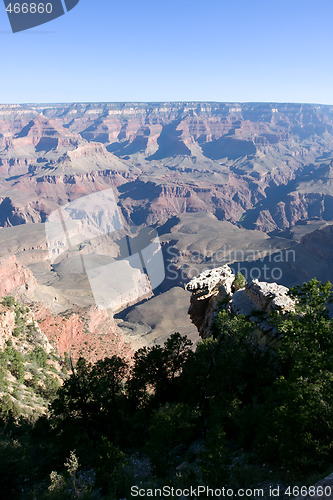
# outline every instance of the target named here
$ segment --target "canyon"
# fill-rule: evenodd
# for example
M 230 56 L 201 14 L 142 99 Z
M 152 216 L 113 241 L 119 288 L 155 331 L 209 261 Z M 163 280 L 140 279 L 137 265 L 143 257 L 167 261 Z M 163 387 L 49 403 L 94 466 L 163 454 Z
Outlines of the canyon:
M 0 288 L 2 296 L 13 294 L 33 308 L 42 330 L 61 353 L 71 352 L 74 357 L 84 354 L 94 359 L 118 352 L 130 354 L 138 347 L 162 343 L 169 334 L 178 331 L 198 341 L 198 333 L 186 313 L 191 295 L 184 285 L 201 272 L 228 264 L 234 273 L 241 272 L 248 278 L 290 286 L 316 277 L 321 280 L 333 279 L 332 255 L 333 227 L 333 107 L 321 105 L 268 103 L 217 103 L 182 102 L 178 103 L 97 103 L 0 105 Z M 120 296 L 112 311 L 98 306 L 89 280 L 81 265 L 89 255 L 94 255 L 94 265 L 110 266 L 121 259 L 125 242 L 140 238 L 140 233 L 145 227 L 157 233 L 165 269 L 165 278 L 157 285 L 148 282 L 143 295 L 137 291 L 125 299 Z M 52 261 L 46 229 L 52 214 L 80 199 L 84 200 L 111 189 L 121 224 L 113 232 L 106 215 L 80 216 L 82 227 L 93 226 L 96 235 L 87 242 L 69 236 L 76 243 Z M 140 272 L 132 273 L 134 288 L 141 289 Z

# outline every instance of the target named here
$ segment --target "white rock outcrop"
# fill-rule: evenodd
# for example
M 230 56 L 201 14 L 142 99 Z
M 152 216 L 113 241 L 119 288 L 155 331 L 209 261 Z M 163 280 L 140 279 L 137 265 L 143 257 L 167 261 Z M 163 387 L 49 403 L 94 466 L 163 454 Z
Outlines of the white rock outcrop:
M 186 289 L 192 292 L 191 301 L 189 311 L 192 321 L 197 327 L 201 337 L 205 338 L 211 335 L 211 326 L 218 311 L 223 308 L 234 314 L 241 314 L 247 317 L 252 321 L 256 322 L 259 328 L 265 332 L 269 331 L 273 332 L 273 328 L 269 321 L 270 314 L 274 311 L 279 311 L 286 313 L 293 311 L 295 307 L 295 302 L 288 294 L 289 289 L 285 286 L 274 283 L 261 282 L 257 280 L 253 280 L 243 288 L 236 291 L 233 286 L 235 277 L 228 265 L 222 267 L 206 271 L 193 279 L 186 285 Z M 261 315 L 256 315 L 259 311 Z
M 235 277 L 228 265 L 210 270 L 205 271 L 198 276 L 194 278 L 186 285 L 186 289 L 192 292 L 189 313 L 192 321 L 198 329 L 200 335 L 203 339 L 210 335 L 210 330 L 211 324 L 219 308 L 220 303 L 224 300 L 228 299 L 232 292 L 232 287 Z

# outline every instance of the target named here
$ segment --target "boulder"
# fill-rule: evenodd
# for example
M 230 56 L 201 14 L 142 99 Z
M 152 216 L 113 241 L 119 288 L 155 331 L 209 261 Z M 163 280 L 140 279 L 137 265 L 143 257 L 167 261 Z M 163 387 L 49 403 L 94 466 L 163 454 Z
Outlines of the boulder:
M 295 306 L 294 300 L 288 296 L 289 289 L 285 286 L 274 283 L 260 282 L 257 280 L 253 280 L 242 289 L 234 293 L 230 302 L 230 310 L 237 314 L 242 314 L 246 316 L 251 316 L 251 313 L 257 311 L 262 311 L 268 314 L 274 311 L 278 310 L 286 312 L 289 311 L 293 311 Z
M 210 270 L 206 270 L 197 277 L 193 278 L 186 286 L 187 290 L 192 292 L 189 311 L 190 317 L 197 328 L 201 337 L 205 338 L 211 335 L 210 331 L 212 322 L 220 306 L 223 302 L 228 300 L 232 293 L 232 286 L 235 276 L 228 265 Z
M 222 267 L 205 271 L 198 276 L 194 278 L 186 285 L 186 289 L 192 292 L 190 303 L 189 313 L 192 321 L 196 326 L 201 337 L 204 338 L 211 336 L 211 326 L 219 310 L 223 308 L 233 314 L 240 314 L 245 316 L 257 324 L 262 331 L 274 333 L 274 327 L 270 324 L 269 319 L 270 314 L 274 311 L 279 311 L 283 313 L 287 313 L 295 310 L 295 302 L 288 294 L 289 289 L 285 286 L 274 283 L 261 282 L 257 280 L 252 281 L 243 288 L 235 291 L 233 287 L 235 276 L 227 264 Z

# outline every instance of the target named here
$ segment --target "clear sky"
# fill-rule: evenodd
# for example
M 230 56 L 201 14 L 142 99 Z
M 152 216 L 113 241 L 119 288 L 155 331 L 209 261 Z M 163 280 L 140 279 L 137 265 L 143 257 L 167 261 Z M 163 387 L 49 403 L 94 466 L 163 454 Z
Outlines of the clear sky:
M 132 0 L 83 0 L 70 12 L 54 21 L 29 31 L 12 34 L 2 0 L 0 6 L 1 70 L 0 83 L 0 103 L 42 102 L 101 101 L 260 101 L 333 103 L 333 0 L 327 0 Z

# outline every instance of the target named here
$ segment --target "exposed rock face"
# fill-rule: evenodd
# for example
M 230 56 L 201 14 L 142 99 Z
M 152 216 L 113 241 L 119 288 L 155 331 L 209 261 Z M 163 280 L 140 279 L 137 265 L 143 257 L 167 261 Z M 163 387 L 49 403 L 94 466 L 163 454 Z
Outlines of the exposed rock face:
M 9 308 L 0 305 L 0 350 L 5 349 L 7 340 L 11 339 L 14 345 L 17 343 L 17 338 L 13 336 L 13 332 L 16 326 L 16 313 L 13 306 Z M 33 312 L 28 307 L 25 312 L 25 321 L 27 325 L 33 325 L 35 336 L 38 340 L 39 345 L 44 349 L 47 354 L 54 350 L 47 337 L 40 329 Z M 30 351 L 31 347 L 28 341 L 20 342 L 20 349 L 26 350 Z
M 333 225 L 329 225 L 319 230 L 314 231 L 304 236 L 301 241 L 302 246 L 306 249 L 309 253 L 317 255 L 329 262 L 333 260 Z
M 127 359 L 130 359 L 134 352 L 132 347 L 118 328 L 113 318 L 105 311 L 92 307 L 79 311 L 81 313 L 70 311 L 66 314 L 59 315 L 55 315 L 41 304 L 34 305 L 35 316 L 39 325 L 40 330 L 46 335 L 52 344 L 56 347 L 58 352 L 63 355 L 66 353 L 70 354 L 75 361 L 82 355 L 93 362 L 114 355 L 122 356 Z
M 60 354 L 69 353 L 76 359 L 81 355 L 85 355 L 89 359 L 93 361 L 115 354 L 130 358 L 134 351 L 117 326 L 113 317 L 104 310 L 100 310 L 95 307 L 88 307 L 77 312 L 73 311 L 57 315 L 53 313 L 41 303 L 36 303 L 33 308 L 35 314 L 29 313 L 26 321 L 33 324 L 45 341 L 44 349 L 48 352 L 51 348 L 50 341 Z M 18 263 L 15 256 L 0 259 L 0 298 L 9 295 L 19 296 L 23 300 L 27 300 L 28 290 L 38 286 L 30 270 Z M 0 304 L 0 348 L 4 348 L 7 340 L 12 337 L 12 332 L 15 327 L 15 311 L 7 308 L 3 308 Z
M 29 223 L 35 223 L 44 222 L 49 214 L 61 206 L 86 195 L 113 187 L 115 188 L 135 178 L 130 173 L 125 171 L 122 162 L 116 158 L 116 165 L 109 161 L 104 163 L 103 168 L 95 163 L 99 160 L 86 158 L 82 160 L 75 158 L 75 162 L 83 167 L 89 165 L 91 169 L 84 172 L 75 167 L 72 168 L 72 161 L 60 161 L 56 168 L 41 172 L 40 176 L 25 177 L 15 182 L 15 186 L 10 191 L 7 196 L 0 196 L 0 227 L 6 227 Z
M 193 279 L 186 285 L 186 289 L 192 293 L 189 311 L 190 316 L 192 321 L 198 329 L 201 337 L 204 338 L 210 336 L 210 328 L 215 313 L 220 303 L 232 294 L 232 284 L 235 277 L 228 265 L 225 266 L 211 270 L 205 271 L 197 277 Z
M 230 303 L 231 311 L 237 314 L 242 314 L 246 316 L 250 315 L 252 311 L 264 311 L 268 313 L 272 312 L 276 310 L 290 311 L 294 310 L 294 301 L 287 295 L 289 288 L 274 283 L 260 282 L 257 280 L 253 280 L 242 289 L 235 292 L 232 297 Z M 242 298 L 245 298 L 244 302 L 242 302 Z
M 205 271 L 186 285 L 186 289 L 192 292 L 191 301 L 189 312 L 192 321 L 198 329 L 199 333 L 202 338 L 206 338 L 210 336 L 212 323 L 217 313 L 222 307 L 234 314 L 241 314 L 256 322 L 259 328 L 264 331 L 269 331 L 273 329 L 269 322 L 269 314 L 277 310 L 287 313 L 294 310 L 295 304 L 293 300 L 288 296 L 288 288 L 274 283 L 259 282 L 258 280 L 253 280 L 240 290 L 234 291 L 233 284 L 235 276 L 227 264 L 221 268 Z M 256 312 L 261 312 L 260 317 L 256 317 Z
M 235 222 L 241 220 L 244 227 L 268 232 L 288 228 L 297 221 L 317 216 L 327 220 L 331 218 L 333 198 L 332 167 L 325 159 L 325 154 L 333 148 L 333 107 L 295 104 L 271 104 L 198 103 L 185 102 L 181 103 L 116 103 L 57 105 L 0 106 L 0 183 L 2 190 L 0 227 L 42 221 L 57 206 L 89 193 L 105 188 L 105 184 L 119 186 L 127 183 L 126 189 L 119 193 L 120 205 L 128 220 L 138 224 L 144 223 L 151 224 L 181 213 L 208 211 L 219 219 Z M 89 186 L 83 174 L 92 174 L 94 186 Z M 101 182 L 101 171 L 108 178 Z M 107 174 L 108 170 L 113 172 L 113 179 Z
M 190 282 L 186 287 L 186 289 L 192 292 L 196 297 L 200 297 L 204 296 L 206 297 L 215 295 L 221 290 L 225 294 L 231 294 L 231 288 L 235 277 L 228 265 L 218 268 L 205 271 L 197 277 L 193 278 Z
M 0 259 L 0 297 L 5 297 L 6 295 L 13 294 L 19 289 L 33 287 L 37 284 L 34 278 L 32 273 L 26 268 L 18 263 L 15 256 L 11 256 L 11 257 Z

